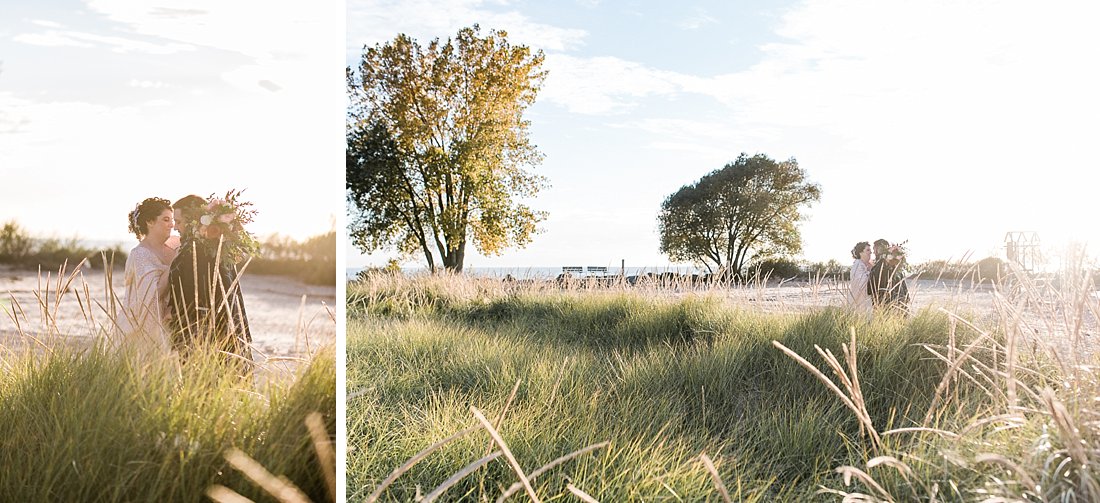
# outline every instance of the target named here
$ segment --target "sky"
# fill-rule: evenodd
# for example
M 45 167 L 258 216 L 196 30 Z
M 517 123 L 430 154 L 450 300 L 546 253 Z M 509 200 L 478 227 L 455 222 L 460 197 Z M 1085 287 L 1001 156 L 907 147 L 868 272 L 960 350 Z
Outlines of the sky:
M 1092 28 L 1100 8 L 1087 2 L 843 0 L 696 2 L 581 0 L 561 1 L 487 0 L 348 0 L 346 64 L 355 67 L 364 49 L 404 33 L 422 43 L 454 36 L 464 25 L 508 31 L 510 41 L 545 52 L 548 75 L 535 103 L 527 112 L 532 139 L 546 158 L 531 170 L 548 177 L 551 185 L 530 203 L 550 214 L 531 244 L 490 258 L 468 253 L 466 268 L 583 265 L 665 266 L 671 263 L 659 250 L 657 215 L 663 198 L 745 153 L 795 160 L 823 191 L 802 222 L 803 260 L 850 263 L 853 244 L 880 238 L 907 243 L 912 261 L 976 259 L 1003 255 L 1006 232 L 1037 231 L 1045 251 L 1053 253 L 1070 243 L 1100 243 L 1100 226 L 1095 225 L 1096 143 L 1100 113 L 1100 32 Z M 388 249 L 366 254 L 347 244 L 347 266 L 381 265 L 396 254 Z
M 261 237 L 275 233 L 301 239 L 343 227 L 344 63 L 339 55 L 344 44 L 344 2 L 333 0 L 304 3 L 287 0 L 188 0 L 51 0 L 30 2 L 3 1 L 0 13 L 0 222 L 14 221 L 38 236 L 137 243 L 127 231 L 126 215 L 142 199 L 156 196 L 174 201 L 192 192 L 203 197 L 241 188 L 258 213 L 249 230 Z

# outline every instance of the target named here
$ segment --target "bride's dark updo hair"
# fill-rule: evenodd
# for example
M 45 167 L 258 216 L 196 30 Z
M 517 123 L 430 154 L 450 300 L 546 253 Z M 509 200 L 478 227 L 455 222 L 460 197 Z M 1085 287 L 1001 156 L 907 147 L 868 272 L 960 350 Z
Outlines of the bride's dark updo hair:
M 172 208 L 169 200 L 156 197 L 152 197 L 144 200 L 135 207 L 128 215 L 128 228 L 140 241 L 148 232 L 148 226 L 149 222 L 153 221 L 165 210 L 171 210 Z
M 870 247 L 870 242 L 863 241 L 856 244 L 851 253 L 854 259 L 859 259 L 862 252 L 866 248 Z

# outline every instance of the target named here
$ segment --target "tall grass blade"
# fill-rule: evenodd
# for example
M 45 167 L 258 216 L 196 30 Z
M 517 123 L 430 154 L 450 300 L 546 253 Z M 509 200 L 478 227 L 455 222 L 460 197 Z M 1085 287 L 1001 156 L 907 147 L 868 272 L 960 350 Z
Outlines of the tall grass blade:
M 533 471 L 528 475 L 528 480 L 532 481 L 549 470 L 579 456 L 608 446 L 610 442 L 606 441 L 595 444 L 586 447 L 560 457 Z M 497 499 L 497 503 L 501 503 L 508 498 L 523 488 L 522 482 L 515 482 Z
M 366 499 L 366 503 L 374 503 L 386 489 L 404 473 L 417 463 L 424 459 L 433 452 L 447 444 L 481 428 L 481 425 L 470 427 L 449 436 L 433 444 L 419 452 L 393 471 L 390 475 L 386 477 Z
M 468 465 L 454 474 L 420 500 L 424 503 L 430 503 L 434 501 L 442 495 L 447 490 L 459 481 L 480 468 L 503 454 L 501 451 L 496 451 Z
M 270 473 L 267 469 L 243 452 L 235 448 L 229 448 L 224 456 L 231 466 L 243 474 L 253 482 L 266 491 L 280 503 L 311 503 L 306 495 L 291 482 L 282 477 L 277 477 Z
M 596 499 L 591 496 L 575 486 L 571 483 L 567 483 L 566 487 L 568 491 L 586 503 L 600 503 Z
M 715 487 L 718 491 L 725 503 L 731 503 L 731 499 L 728 491 L 722 479 L 710 458 L 703 452 L 699 457 L 710 476 Z
M 501 449 L 505 457 L 513 470 L 519 478 L 528 494 L 535 503 L 541 502 L 530 483 L 528 478 L 503 439 L 494 427 L 490 424 L 481 411 L 472 405 L 470 409 L 476 418 L 489 433 Z
M 318 461 L 323 473 L 330 500 L 335 502 L 337 497 L 336 484 L 336 461 L 335 450 L 326 428 L 322 414 L 318 412 L 312 412 L 305 418 L 305 423 L 310 432 L 314 448 L 317 455 Z

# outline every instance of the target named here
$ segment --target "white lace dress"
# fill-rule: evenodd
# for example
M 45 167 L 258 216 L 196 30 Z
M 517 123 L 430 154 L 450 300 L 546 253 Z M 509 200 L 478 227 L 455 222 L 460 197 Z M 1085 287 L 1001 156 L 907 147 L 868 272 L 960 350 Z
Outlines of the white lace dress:
M 873 309 L 872 298 L 867 292 L 867 286 L 870 276 L 870 269 L 861 259 L 856 259 L 852 265 L 851 272 L 850 290 L 848 296 L 849 305 L 856 311 L 861 313 L 870 314 Z
M 169 264 L 165 264 L 155 252 L 140 244 L 132 249 L 126 260 L 124 276 L 125 294 L 122 309 L 118 312 L 116 322 L 120 331 L 114 345 L 122 350 L 133 351 L 147 357 L 166 356 L 171 355 L 171 346 L 165 324 L 167 312 L 167 293 Z

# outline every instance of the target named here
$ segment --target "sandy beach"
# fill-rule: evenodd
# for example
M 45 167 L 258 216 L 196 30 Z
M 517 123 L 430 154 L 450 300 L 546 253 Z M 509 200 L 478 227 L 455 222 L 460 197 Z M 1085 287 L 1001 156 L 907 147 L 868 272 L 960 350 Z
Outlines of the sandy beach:
M 984 327 L 1016 326 L 1024 343 L 1036 350 L 1047 344 L 1056 349 L 1063 357 L 1073 355 L 1080 357 L 1100 352 L 1100 316 L 1100 298 L 1094 291 L 1086 299 L 1080 299 L 1082 310 L 1071 309 L 1075 302 L 1055 291 L 1034 292 L 1031 297 L 1013 296 L 988 284 L 979 285 L 951 280 L 923 280 L 909 279 L 907 282 L 912 299 L 910 311 L 914 313 L 924 308 L 941 309 Z M 843 281 L 797 282 L 792 281 L 758 288 L 738 288 L 722 292 L 730 303 L 771 312 L 797 312 L 829 306 L 842 306 L 846 304 L 848 283 Z
M 106 282 L 107 277 L 103 271 L 87 269 L 77 272 L 67 290 L 58 296 L 58 271 L 38 272 L 0 268 L 0 344 L 6 349 L 17 349 L 36 344 L 27 335 L 56 344 L 88 345 L 103 334 L 109 319 L 105 313 L 110 303 Z M 301 356 L 320 346 L 333 343 L 335 339 L 334 310 L 343 311 L 336 301 L 336 287 L 309 285 L 288 277 L 247 274 L 242 277 L 241 284 L 257 359 Z M 111 275 L 111 286 L 117 296 L 123 296 L 122 271 Z M 67 272 L 62 284 L 69 279 L 71 272 Z

